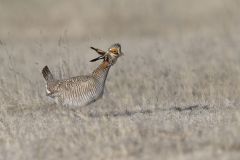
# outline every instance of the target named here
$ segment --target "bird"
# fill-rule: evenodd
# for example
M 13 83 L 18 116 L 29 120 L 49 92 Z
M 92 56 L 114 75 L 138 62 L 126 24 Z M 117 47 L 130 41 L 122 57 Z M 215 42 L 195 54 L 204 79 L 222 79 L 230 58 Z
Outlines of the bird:
M 118 42 L 109 47 L 107 51 L 102 50 L 94 47 L 89 47 L 98 53 L 100 55 L 96 58 L 91 60 L 90 62 L 94 62 L 102 59 L 102 61 L 98 67 L 89 75 L 82 75 L 65 79 L 55 79 L 47 65 L 42 70 L 42 74 L 46 82 L 46 96 L 47 96 L 55 100 L 55 103 L 65 106 L 85 106 L 90 104 L 101 98 L 103 96 L 106 79 L 108 75 L 109 69 L 116 63 L 118 58 L 125 54 L 121 50 L 121 46 Z

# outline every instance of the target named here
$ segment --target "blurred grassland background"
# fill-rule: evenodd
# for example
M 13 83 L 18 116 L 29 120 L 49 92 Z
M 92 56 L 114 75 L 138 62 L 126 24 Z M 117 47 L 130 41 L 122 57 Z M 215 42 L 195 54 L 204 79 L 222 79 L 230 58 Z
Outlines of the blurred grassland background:
M 26 0 L 22 1 L 10 0 L 1 0 L 0 11 L 1 28 L 0 33 L 1 37 L 13 36 L 19 38 L 37 38 L 46 36 L 48 38 L 58 37 L 65 32 L 71 38 L 81 39 L 85 38 L 131 36 L 152 36 L 163 35 L 167 36 L 172 34 L 183 33 L 191 31 L 201 31 L 205 30 L 218 31 L 223 31 L 227 32 L 233 29 L 237 29 L 239 25 L 239 1 L 235 0 L 203 0 L 199 2 L 195 0 L 184 0 L 180 1 L 176 0 L 169 1 L 165 0 L 153 0 L 145 1 L 133 0 L 130 2 L 126 0 L 116 1 L 103 0 L 99 2 L 98 0 L 82 1 L 71 0 L 67 1 L 61 0 L 42 1 L 36 0 Z
M 95 0 L 83 1 L 71 0 L 67 1 L 59 0 L 48 1 L 44 0 L 0 0 L 0 129 L 0 160 L 27 159 L 162 159 L 240 159 L 240 142 L 239 138 L 240 126 L 240 116 L 239 101 L 240 89 L 239 85 L 240 79 L 240 1 L 236 0 L 147 0 L 121 0 L 117 1 L 103 0 L 99 1 Z M 65 78 L 90 73 L 100 63 L 89 63 L 89 60 L 98 56 L 88 48 L 91 46 L 106 49 L 114 42 L 121 43 L 124 56 L 112 67 L 107 79 L 105 93 L 102 99 L 88 106 L 74 109 L 55 105 L 45 94 L 45 83 L 41 73 L 42 66 L 48 65 L 56 78 Z

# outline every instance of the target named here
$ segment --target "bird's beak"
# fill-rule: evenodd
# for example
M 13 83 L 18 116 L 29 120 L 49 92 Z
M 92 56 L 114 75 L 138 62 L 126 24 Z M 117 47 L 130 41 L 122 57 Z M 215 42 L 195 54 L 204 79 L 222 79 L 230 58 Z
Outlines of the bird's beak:
M 105 55 L 101 55 L 103 56 L 100 56 L 96 58 L 91 60 L 90 62 L 94 62 L 98 60 L 106 58 L 105 57 Z

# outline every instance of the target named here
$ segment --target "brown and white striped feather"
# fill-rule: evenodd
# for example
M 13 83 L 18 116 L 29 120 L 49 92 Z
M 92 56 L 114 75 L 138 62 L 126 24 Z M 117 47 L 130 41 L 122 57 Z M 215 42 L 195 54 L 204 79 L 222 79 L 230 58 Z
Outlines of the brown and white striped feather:
M 57 80 L 52 82 L 48 82 L 46 88 L 47 95 L 52 98 L 54 98 L 55 102 L 58 104 L 69 106 L 83 106 L 95 101 L 100 98 L 103 95 L 105 82 L 109 67 L 108 69 L 104 69 L 101 71 L 99 71 L 97 75 L 82 76 L 74 77 L 69 79 L 63 80 Z

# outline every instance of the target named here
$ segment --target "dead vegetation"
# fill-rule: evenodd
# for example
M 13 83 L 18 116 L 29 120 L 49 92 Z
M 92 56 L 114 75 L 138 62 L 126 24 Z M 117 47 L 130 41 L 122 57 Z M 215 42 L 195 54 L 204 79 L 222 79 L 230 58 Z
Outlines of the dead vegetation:
M 21 10 L 22 4 L 7 2 L 1 4 L 0 11 L 8 14 L 0 14 L 1 21 L 5 22 L 0 30 L 0 143 L 0 159 L 89 159 L 175 159 L 239 159 L 240 139 L 239 141 L 240 123 L 239 97 L 240 89 L 240 47 L 239 26 L 238 1 L 217 1 L 205 2 L 202 7 L 188 0 L 181 4 L 170 2 L 152 0 L 140 9 L 147 11 L 139 13 L 137 6 L 131 7 L 136 2 L 116 1 L 118 7 L 113 10 L 114 2 L 104 1 L 101 7 L 97 8 L 94 1 L 85 4 L 85 6 L 69 4 L 65 7 L 66 3 L 61 1 L 57 6 L 44 12 L 43 6 L 37 9 L 37 0 L 26 3 L 37 11 Z M 96 56 L 88 47 L 92 46 L 107 48 L 113 42 L 118 42 L 122 44 L 122 49 L 125 54 L 110 71 L 106 84 L 104 97 L 91 105 L 79 108 L 66 108 L 56 105 L 45 96 L 45 85 L 41 73 L 41 68 L 47 64 L 54 69 L 53 74 L 60 78 L 86 74 L 98 65 L 88 61 Z M 106 33 L 105 25 L 113 18 L 120 18 L 121 23 L 113 25 L 109 30 L 109 36 L 105 37 Z M 23 21 L 17 21 L 11 13 L 8 7 L 15 9 L 17 13 L 23 12 L 23 17 L 28 17 Z M 88 14 L 87 6 L 97 10 L 87 19 Z M 58 11 L 63 9 L 69 16 L 63 17 L 59 16 Z M 62 34 L 65 23 L 69 23 L 69 28 Z M 54 16 L 59 24 L 51 26 Z M 38 26 L 46 19 L 40 28 L 33 30 L 34 26 Z M 53 6 L 50 2 L 43 2 L 47 6 Z M 134 32 L 129 28 L 139 26 Z M 170 7 L 174 5 L 178 6 L 175 11 Z M 185 10 L 184 3 L 188 6 L 189 10 Z M 98 26 L 100 19 L 105 22 Z M 79 15 L 83 20 L 77 21 Z M 121 14 L 124 7 L 126 12 Z M 94 21 L 97 14 L 99 19 Z M 77 26 L 82 26 L 79 31 Z M 162 8 L 159 11 L 159 3 Z M 53 15 L 48 17 L 44 14 Z

